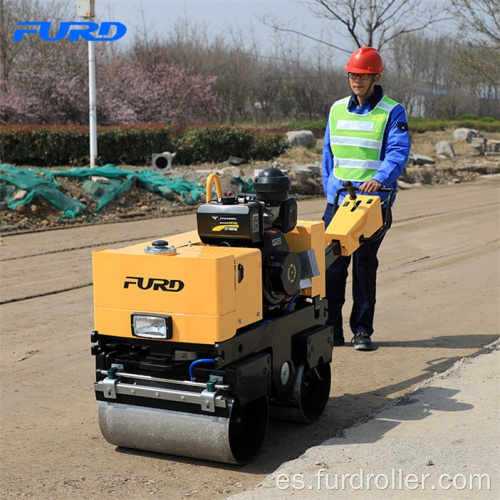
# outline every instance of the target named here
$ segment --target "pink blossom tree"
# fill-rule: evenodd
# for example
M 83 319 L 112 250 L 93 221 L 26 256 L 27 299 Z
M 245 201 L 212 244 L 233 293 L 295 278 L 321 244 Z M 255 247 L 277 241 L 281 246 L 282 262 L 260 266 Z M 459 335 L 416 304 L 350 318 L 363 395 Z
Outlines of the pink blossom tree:
M 153 121 L 172 126 L 205 123 L 213 118 L 217 110 L 217 97 L 213 87 L 216 78 L 196 74 L 180 65 L 161 63 L 151 69 L 125 59 L 114 59 L 97 65 L 97 100 L 98 120 L 99 124 L 119 124 L 149 122 Z M 88 85 L 85 44 L 59 42 L 58 50 L 42 54 L 34 53 L 24 65 L 11 72 L 8 84 L 0 96 L 0 123 L 86 124 L 88 120 Z
M 174 64 L 159 63 L 153 67 L 146 67 L 138 62 L 124 59 L 116 59 L 108 64 L 98 78 L 99 82 L 98 97 L 98 116 L 104 124 L 125 123 L 156 122 L 172 126 L 205 123 L 213 118 L 217 110 L 217 96 L 213 89 L 215 78 L 195 74 L 187 68 Z

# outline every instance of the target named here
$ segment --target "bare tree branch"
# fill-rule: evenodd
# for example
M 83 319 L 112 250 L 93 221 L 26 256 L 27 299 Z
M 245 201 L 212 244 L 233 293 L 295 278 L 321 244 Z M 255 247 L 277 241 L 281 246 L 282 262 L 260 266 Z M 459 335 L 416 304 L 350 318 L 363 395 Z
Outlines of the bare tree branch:
M 403 35 L 424 30 L 435 24 L 451 19 L 450 13 L 443 10 L 442 5 L 436 1 L 429 1 L 424 4 L 421 0 L 306 0 L 304 3 L 316 18 L 323 19 L 332 23 L 332 32 L 339 36 L 339 31 L 334 26 L 343 27 L 351 41 L 356 47 L 367 46 L 372 46 L 380 50 L 388 46 L 389 42 Z M 296 34 L 346 53 L 351 53 L 352 45 L 346 47 L 336 42 L 334 43 L 323 37 L 319 38 L 294 27 L 284 26 L 269 17 L 262 17 L 261 22 L 279 32 Z M 499 1 L 497 0 L 483 0 L 487 1 Z
M 500 44 L 500 0 L 451 0 L 451 5 L 448 10 L 453 17 L 458 21 L 460 26 L 463 29 L 465 37 L 474 39 L 474 36 L 481 35 L 488 41 L 496 45 Z
M 287 28 L 274 24 L 274 20 L 272 20 L 268 17 L 263 17 L 259 19 L 267 26 L 271 27 L 276 32 L 295 34 L 307 39 L 320 43 L 328 47 L 334 48 L 346 53 L 352 52 L 349 50 L 315 37 L 294 29 Z

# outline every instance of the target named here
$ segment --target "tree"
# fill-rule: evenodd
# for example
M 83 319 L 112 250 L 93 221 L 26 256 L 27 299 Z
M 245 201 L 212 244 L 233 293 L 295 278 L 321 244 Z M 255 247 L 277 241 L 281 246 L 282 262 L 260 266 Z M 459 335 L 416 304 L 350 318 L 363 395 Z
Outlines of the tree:
M 463 36 L 477 42 L 485 42 L 492 46 L 500 46 L 500 4 L 499 0 L 451 0 L 448 9 L 450 13 L 458 22 Z
M 451 0 L 448 10 L 453 16 L 456 21 L 458 30 L 460 34 L 455 43 L 455 52 L 459 65 L 458 73 L 461 79 L 469 84 L 470 90 L 480 102 L 476 113 L 480 116 L 500 116 L 500 59 L 500 5 L 499 0 Z
M 12 41 L 13 34 L 19 21 L 33 20 L 42 21 L 58 21 L 62 20 L 69 15 L 70 9 L 69 0 L 53 0 L 43 3 L 38 0 L 0 0 L 0 91 L 8 91 L 9 78 L 13 69 L 18 65 L 18 61 L 27 52 L 34 52 L 35 45 L 39 51 L 43 50 L 45 42 L 35 37 L 26 37 L 22 43 Z
M 444 21 L 450 17 L 443 10 L 441 2 L 430 0 L 423 2 L 419 0 L 307 0 L 306 4 L 315 17 L 328 21 L 335 25 L 339 26 L 342 31 L 335 29 L 330 30 L 335 34 L 334 39 L 318 38 L 308 33 L 280 26 L 276 21 L 265 17 L 261 19 L 265 24 L 280 32 L 294 33 L 343 52 L 348 53 L 352 52 L 352 48 L 341 43 L 346 39 L 352 41 L 355 47 L 368 46 L 374 47 L 381 51 L 389 46 L 391 42 L 406 34 L 418 32 L 426 29 L 433 24 Z
M 66 19 L 72 11 L 68 0 L 52 0 L 48 3 L 37 0 L 0 0 L 0 122 L 17 123 L 37 123 L 56 122 L 62 118 L 62 123 L 69 123 L 73 118 L 67 117 L 68 107 L 72 107 L 79 97 L 79 84 L 84 80 L 86 55 L 80 60 L 77 54 L 79 43 L 56 42 L 56 44 L 48 43 L 35 36 L 25 36 L 22 42 L 14 42 L 12 38 L 18 22 L 24 20 L 51 21 L 60 21 Z M 65 73 L 72 76 L 69 78 L 57 76 Z M 73 108 L 68 115 L 76 114 Z
M 100 123 L 110 124 L 125 123 L 157 122 L 172 126 L 181 126 L 205 123 L 214 117 L 217 110 L 217 97 L 212 88 L 215 78 L 195 74 L 189 69 L 179 65 L 159 62 L 151 66 L 132 60 L 116 59 L 104 68 L 98 91 L 98 115 Z
M 19 20 L 29 19 L 59 21 L 72 15 L 68 11 L 68 1 L 53 0 L 43 3 L 38 0 L 0 0 L 0 12 L 1 42 L 0 59 L 2 63 L 0 75 L 0 123 L 33 123 L 88 124 L 88 50 L 86 41 L 70 42 L 64 39 L 50 44 L 36 36 L 25 36 L 22 42 L 12 42 L 12 35 Z M 138 58 L 129 50 L 122 55 L 111 49 L 113 44 L 96 44 L 98 98 L 97 103 L 98 123 L 103 124 L 134 123 L 149 121 L 155 121 L 171 125 L 201 123 L 211 119 L 217 110 L 217 97 L 212 88 L 215 81 L 214 77 L 198 75 L 186 67 L 166 62 L 164 57 L 155 50 L 143 51 Z

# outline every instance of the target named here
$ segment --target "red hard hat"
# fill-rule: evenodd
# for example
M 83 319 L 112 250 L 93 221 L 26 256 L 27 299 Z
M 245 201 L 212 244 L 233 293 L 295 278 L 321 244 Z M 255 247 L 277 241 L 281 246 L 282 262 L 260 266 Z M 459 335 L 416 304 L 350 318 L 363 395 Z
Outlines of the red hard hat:
M 383 68 L 382 59 L 378 51 L 372 47 L 365 47 L 360 48 L 353 52 L 343 70 L 353 73 L 370 73 L 377 74 L 383 72 Z

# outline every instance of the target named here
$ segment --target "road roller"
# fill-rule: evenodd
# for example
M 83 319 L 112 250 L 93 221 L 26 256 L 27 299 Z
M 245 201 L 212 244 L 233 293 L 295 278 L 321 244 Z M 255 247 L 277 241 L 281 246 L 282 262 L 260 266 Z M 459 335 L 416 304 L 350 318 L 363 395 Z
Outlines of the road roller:
M 248 464 L 255 459 L 265 439 L 269 417 L 311 424 L 320 418 L 329 399 L 333 342 L 333 328 L 327 325 L 328 309 L 325 293 L 325 269 L 340 255 L 350 255 L 367 239 L 379 238 L 387 226 L 379 196 L 357 195 L 350 186 L 327 229 L 322 221 L 298 220 L 296 199 L 289 196 L 290 178 L 281 170 L 270 166 L 253 179 L 253 194 L 222 193 L 218 176 L 212 173 L 207 180 L 207 201 L 199 206 L 196 213 L 197 230 L 168 236 L 118 249 L 101 249 L 93 251 L 94 329 L 91 334 L 91 350 L 96 362 L 95 396 L 98 402 L 98 421 L 103 437 L 115 446 L 241 465 Z

